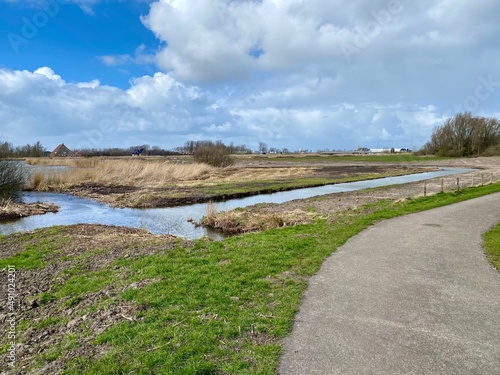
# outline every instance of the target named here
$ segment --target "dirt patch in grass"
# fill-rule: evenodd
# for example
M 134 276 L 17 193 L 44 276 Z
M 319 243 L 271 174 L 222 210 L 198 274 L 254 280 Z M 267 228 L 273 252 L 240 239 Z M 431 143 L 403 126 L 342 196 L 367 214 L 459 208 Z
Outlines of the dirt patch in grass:
M 51 212 L 57 212 L 59 208 L 55 204 L 39 203 L 22 203 L 10 201 L 0 202 L 0 221 L 7 220 L 13 220 L 34 215 L 42 215 Z
M 124 281 L 127 275 L 121 273 L 115 262 L 121 260 L 167 251 L 181 241 L 172 236 L 164 235 L 153 235 L 144 230 L 98 225 L 78 225 L 67 227 L 60 227 L 9 236 L 0 242 L 0 258 L 2 262 L 1 279 L 7 280 L 6 267 L 17 255 L 28 259 L 28 268 L 16 267 L 16 314 L 17 342 L 22 344 L 17 345 L 17 369 L 13 374 L 35 373 L 40 374 L 58 374 L 65 363 L 80 355 L 98 358 L 107 352 L 107 347 L 92 344 L 95 337 L 111 326 L 121 321 L 135 319 L 140 307 L 116 297 L 125 290 L 141 288 L 159 280 L 143 280 L 131 284 Z M 66 284 L 71 279 L 78 281 L 79 274 L 103 273 L 101 285 L 94 287 L 90 286 L 82 293 L 72 293 Z M 8 315 L 3 307 L 0 311 L 0 325 L 6 327 Z M 7 296 L 6 283 L 1 284 L 0 299 L 5 301 Z M 0 337 L 0 349 L 7 346 L 7 334 Z M 0 356 L 2 363 L 7 364 L 5 348 Z M 184 241 L 181 246 L 190 247 L 192 242 Z M 36 371 L 31 371 L 31 367 L 37 367 Z M 75 285 L 76 290 L 83 285 Z M 83 278 L 80 283 L 86 284 Z

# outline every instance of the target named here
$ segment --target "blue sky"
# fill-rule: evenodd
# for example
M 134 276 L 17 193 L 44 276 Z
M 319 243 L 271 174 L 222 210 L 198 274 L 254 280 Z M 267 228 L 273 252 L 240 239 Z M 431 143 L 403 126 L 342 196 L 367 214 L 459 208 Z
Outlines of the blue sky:
M 66 80 L 76 82 L 97 79 L 103 84 L 116 86 L 125 89 L 129 86 L 129 80 L 135 76 L 154 73 L 154 65 L 140 65 L 130 64 L 119 71 L 103 64 L 98 56 L 132 54 L 138 46 L 143 45 L 153 53 L 158 48 L 159 42 L 151 31 L 145 28 L 140 19 L 140 15 L 148 15 L 149 3 L 145 1 L 131 1 L 97 3 L 89 10 L 84 10 L 76 4 L 63 4 L 56 1 L 49 1 L 34 3 L 24 1 L 14 2 L 0 2 L 0 35 L 8 36 L 0 39 L 0 65 L 12 69 L 33 71 L 42 66 L 49 66 Z M 27 24 L 26 19 L 37 28 L 36 35 L 28 39 L 28 43 L 20 43 L 16 49 L 12 47 L 8 34 L 13 33 L 23 38 L 23 27 Z M 32 21 L 39 11 L 47 14 L 48 21 L 45 26 L 37 27 Z M 54 13 L 46 11 L 49 3 Z M 44 23 L 42 15 L 40 17 L 40 25 Z
M 297 149 L 352 149 L 356 147 L 420 147 L 428 140 L 433 128 L 460 111 L 468 110 L 477 115 L 500 117 L 500 2 L 493 0 L 470 1 L 466 0 L 373 0 L 369 2 L 355 2 L 347 0 L 264 0 L 260 1 L 200 0 L 115 1 L 111 0 L 0 0 L 0 140 L 20 145 L 40 140 L 49 150 L 62 142 L 75 149 L 83 148 L 126 147 L 139 144 L 172 148 L 188 140 L 217 139 L 256 148 L 261 140 L 271 147 Z

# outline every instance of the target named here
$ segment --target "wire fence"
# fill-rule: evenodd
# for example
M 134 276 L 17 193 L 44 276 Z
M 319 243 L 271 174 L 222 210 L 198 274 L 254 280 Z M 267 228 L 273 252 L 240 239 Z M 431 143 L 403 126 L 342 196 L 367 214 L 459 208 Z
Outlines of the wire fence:
M 500 181 L 500 170 L 483 171 L 473 172 L 456 176 L 427 180 L 423 182 L 423 196 L 431 195 L 443 192 L 448 192 L 459 191 L 463 189 L 478 186 L 482 186 Z

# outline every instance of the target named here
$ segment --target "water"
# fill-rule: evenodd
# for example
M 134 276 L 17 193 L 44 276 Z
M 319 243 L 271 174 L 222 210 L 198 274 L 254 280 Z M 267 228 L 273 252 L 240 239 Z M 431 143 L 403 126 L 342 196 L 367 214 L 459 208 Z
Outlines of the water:
M 24 164 L 24 167 L 30 176 L 37 172 L 40 172 L 46 175 L 53 174 L 60 172 L 61 172 L 72 169 L 72 167 L 66 166 L 52 166 L 38 165 L 34 165 Z
M 14 221 L 0 224 L 0 234 L 8 234 L 57 225 L 88 224 L 97 224 L 123 226 L 135 228 L 142 228 L 156 234 L 170 234 L 181 237 L 192 239 L 208 236 L 215 239 L 222 239 L 222 235 L 203 227 L 197 227 L 187 220 L 200 221 L 206 211 L 206 204 L 198 204 L 168 208 L 146 209 L 115 208 L 86 199 L 74 197 L 66 194 L 29 192 L 22 195 L 24 202 L 52 202 L 60 207 L 60 212 L 24 218 Z M 218 209 L 222 211 L 234 208 L 250 206 L 259 203 L 282 203 L 293 200 L 328 194 L 352 191 L 419 181 L 456 174 L 471 172 L 471 169 L 459 168 L 446 168 L 438 171 L 402 176 L 355 182 L 300 189 L 225 201 L 217 204 Z

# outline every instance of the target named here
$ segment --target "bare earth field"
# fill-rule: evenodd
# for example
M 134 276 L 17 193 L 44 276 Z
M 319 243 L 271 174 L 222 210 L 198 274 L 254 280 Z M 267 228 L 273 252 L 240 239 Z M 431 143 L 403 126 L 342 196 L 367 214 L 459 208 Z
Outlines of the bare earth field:
M 152 235 L 143 230 L 99 225 L 77 225 L 50 229 L 42 235 L 27 236 L 23 233 L 11 235 L 0 241 L 0 259 L 6 259 L 33 247 L 33 253 L 26 256 L 27 269 L 17 273 L 16 277 L 18 308 L 18 315 L 22 315 L 22 319 L 18 322 L 18 330 L 22 330 L 29 321 L 29 327 L 24 331 L 22 342 L 17 349 L 17 374 L 27 373 L 24 367 L 35 362 L 47 360 L 47 364 L 35 373 L 40 374 L 56 374 L 60 368 L 60 362 L 52 362 L 50 349 L 64 350 L 64 357 L 61 361 L 66 362 L 83 351 L 92 356 L 99 356 L 98 347 L 91 345 L 91 341 L 99 334 L 112 325 L 136 315 L 136 308 L 127 304 L 122 300 L 113 297 L 126 290 L 142 287 L 155 280 L 144 280 L 139 283 L 123 284 L 120 280 L 116 280 L 105 288 L 87 292 L 81 297 L 74 298 L 71 292 L 57 296 L 62 299 L 62 303 L 56 304 L 50 302 L 57 297 L 55 291 L 66 283 L 69 279 L 82 271 L 93 272 L 104 269 L 119 259 L 133 259 L 138 257 L 167 251 L 178 243 L 187 248 L 192 244 L 188 241 L 180 241 L 169 235 Z M 0 312 L 0 322 L 4 328 L 7 317 L 6 309 Z M 78 336 L 78 352 L 71 349 L 73 340 Z M 41 245 L 46 241 L 50 242 L 51 251 L 46 251 Z M 7 279 L 4 268 L 1 273 L 3 279 Z M 6 298 L 2 287 L 2 301 Z M 52 325 L 56 321 L 63 324 Z M 121 274 L 124 280 L 128 275 Z M 6 361 L 2 360 L 5 369 Z

